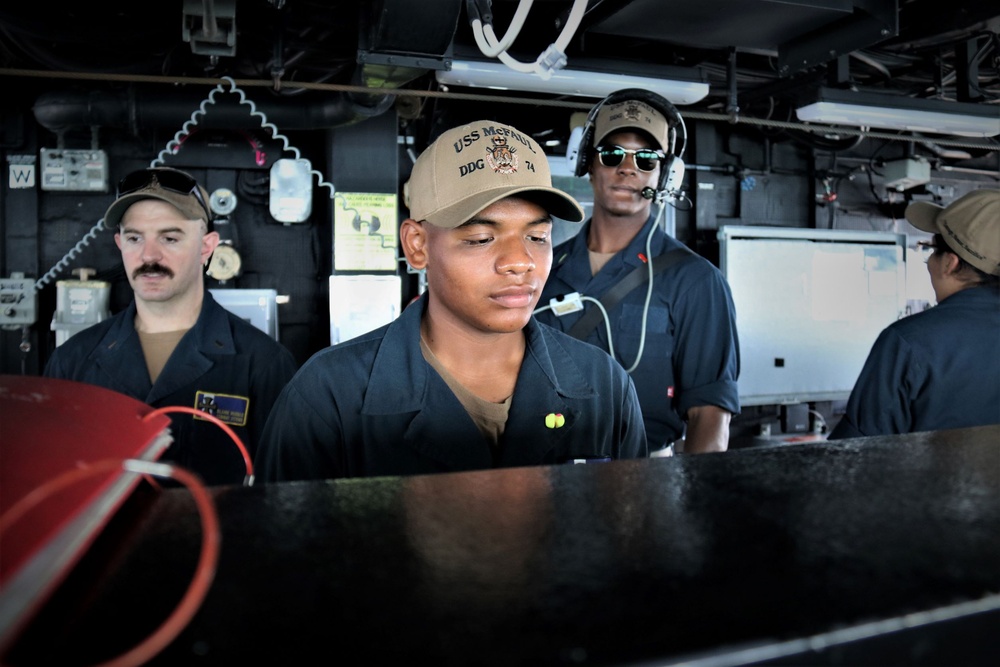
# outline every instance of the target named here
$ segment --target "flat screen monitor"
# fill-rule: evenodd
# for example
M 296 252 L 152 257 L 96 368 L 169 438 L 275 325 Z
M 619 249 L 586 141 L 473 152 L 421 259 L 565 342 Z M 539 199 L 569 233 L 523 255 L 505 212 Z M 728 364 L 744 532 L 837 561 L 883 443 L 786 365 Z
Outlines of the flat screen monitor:
M 906 313 L 906 235 L 897 233 L 729 225 L 719 229 L 720 267 L 731 287 L 736 310 L 742 368 L 738 382 L 741 405 L 788 404 L 847 399 L 879 332 Z

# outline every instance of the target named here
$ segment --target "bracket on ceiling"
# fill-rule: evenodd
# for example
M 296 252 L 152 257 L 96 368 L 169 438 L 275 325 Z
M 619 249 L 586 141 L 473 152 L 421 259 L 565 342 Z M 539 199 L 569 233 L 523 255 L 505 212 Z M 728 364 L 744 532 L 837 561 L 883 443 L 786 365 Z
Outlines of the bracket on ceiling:
M 236 0 L 185 0 L 183 6 L 183 19 L 182 36 L 185 42 L 190 42 L 192 53 L 197 55 L 218 56 L 234 56 L 236 51 Z
M 432 70 L 442 70 L 448 68 L 452 42 L 456 31 L 463 3 L 453 0 L 422 0 L 419 4 L 409 0 L 382 0 L 361 13 L 357 59 L 360 69 L 359 77 L 365 86 L 376 88 L 396 88 Z
M 806 70 L 817 65 L 823 64 L 856 50 L 866 48 L 898 35 L 899 31 L 898 12 L 898 0 L 849 0 L 850 10 L 840 18 L 812 31 L 789 40 L 779 46 L 778 61 L 778 72 L 784 77 Z

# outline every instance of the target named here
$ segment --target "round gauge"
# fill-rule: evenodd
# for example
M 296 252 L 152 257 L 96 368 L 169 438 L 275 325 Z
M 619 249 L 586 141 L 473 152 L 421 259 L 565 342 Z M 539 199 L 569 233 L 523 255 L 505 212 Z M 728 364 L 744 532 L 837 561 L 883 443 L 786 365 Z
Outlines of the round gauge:
M 225 281 L 236 277 L 240 272 L 242 260 L 237 250 L 230 245 L 219 244 L 215 250 L 210 261 L 207 271 L 208 276 L 220 281 Z
M 228 189 L 224 188 L 220 188 L 211 193 L 209 204 L 214 214 L 222 216 L 229 215 L 236 208 L 237 200 L 235 193 Z

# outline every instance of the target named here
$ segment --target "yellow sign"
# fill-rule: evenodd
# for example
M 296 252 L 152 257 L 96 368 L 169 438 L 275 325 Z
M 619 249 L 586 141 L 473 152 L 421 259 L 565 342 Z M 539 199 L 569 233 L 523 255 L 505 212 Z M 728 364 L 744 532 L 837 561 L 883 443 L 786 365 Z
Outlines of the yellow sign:
M 362 271 L 397 271 L 398 240 L 397 219 L 397 195 L 386 193 L 341 193 L 334 196 L 334 270 L 341 271 L 353 270 Z

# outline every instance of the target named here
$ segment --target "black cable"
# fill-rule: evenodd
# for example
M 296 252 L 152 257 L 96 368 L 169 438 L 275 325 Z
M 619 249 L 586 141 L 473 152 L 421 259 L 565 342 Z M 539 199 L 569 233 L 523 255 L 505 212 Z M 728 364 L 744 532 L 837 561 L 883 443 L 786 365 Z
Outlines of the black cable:
M 493 18 L 492 11 L 491 0 L 466 0 L 466 9 L 470 25 L 473 20 L 479 20 L 484 26 L 488 25 L 492 26 Z

